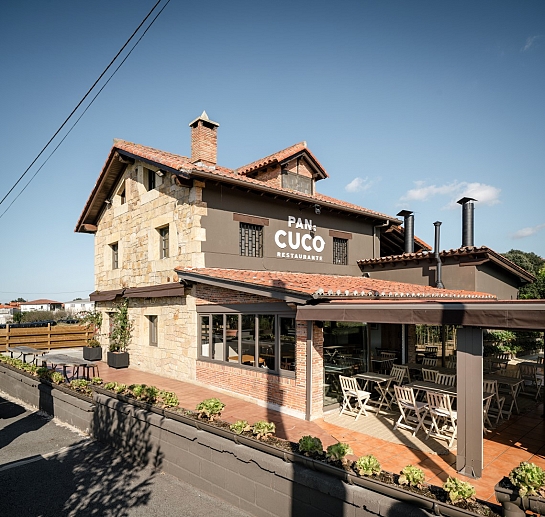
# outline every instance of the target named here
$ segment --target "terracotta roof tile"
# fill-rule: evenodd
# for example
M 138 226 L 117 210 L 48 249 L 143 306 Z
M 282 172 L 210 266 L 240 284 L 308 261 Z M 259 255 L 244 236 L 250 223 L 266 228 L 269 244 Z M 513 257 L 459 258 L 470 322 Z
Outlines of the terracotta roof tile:
M 264 188 L 265 186 L 260 180 L 248 177 L 233 170 L 218 166 L 211 167 L 195 165 L 186 157 L 162 151 L 149 147 L 117 139 L 112 150 L 119 149 L 177 170 L 198 174 L 215 176 L 221 178 L 234 180 L 258 187 Z M 313 195 L 305 194 L 281 187 L 272 187 L 266 184 L 266 189 L 290 196 L 295 194 L 300 198 L 306 198 L 310 203 L 322 202 L 338 208 L 343 208 L 383 219 L 388 219 L 395 224 L 401 224 L 399 220 L 394 217 L 350 203 L 317 193 Z M 293 149 L 306 148 L 306 143 L 301 143 L 270 156 L 289 156 Z
M 347 298 L 368 297 L 389 299 L 394 298 L 405 299 L 409 298 L 432 299 L 440 298 L 445 299 L 497 299 L 494 295 L 487 293 L 457 290 L 439 289 L 432 287 L 360 277 L 271 271 L 261 271 L 208 268 L 177 268 L 176 271 L 190 273 L 206 278 L 223 280 L 305 294 L 315 298 L 333 298 L 340 297 Z
M 485 256 L 495 262 L 511 270 L 529 281 L 535 281 L 535 277 L 524 269 L 490 248 L 486 246 L 475 247 L 474 245 L 460 248 L 440 251 L 440 258 L 455 257 L 468 257 L 474 255 Z M 366 259 L 357 261 L 358 267 L 363 268 L 367 265 L 374 265 L 403 262 L 434 258 L 434 251 L 421 251 L 413 253 L 405 253 L 398 255 L 393 255 L 370 259 Z

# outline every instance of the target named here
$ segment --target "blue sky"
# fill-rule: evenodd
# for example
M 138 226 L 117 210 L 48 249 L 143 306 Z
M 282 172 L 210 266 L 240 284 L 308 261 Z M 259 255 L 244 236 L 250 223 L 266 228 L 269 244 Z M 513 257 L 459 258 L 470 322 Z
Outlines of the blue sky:
M 415 211 L 415 233 L 433 245 L 434 221 L 442 220 L 441 248 L 458 248 L 461 243 L 461 208 L 454 202 L 462 196 L 475 197 L 475 243 L 502 252 L 515 248 L 545 256 L 545 107 L 545 1 L 342 1 L 230 1 L 186 2 L 172 0 L 87 113 L 6 213 L 6 209 L 48 155 L 47 151 L 0 208 L 1 267 L 0 300 L 47 298 L 64 301 L 87 296 L 94 288 L 92 235 L 73 233 L 76 223 L 116 137 L 184 155 L 191 153 L 188 123 L 204 110 L 218 123 L 218 164 L 234 168 L 304 140 L 331 176 L 317 185 L 320 192 L 394 216 L 401 208 Z M 96 0 L 92 2 L 7 0 L 1 5 L 0 56 L 2 83 L 0 100 L 2 161 L 0 200 L 21 175 L 155 3 L 151 0 Z

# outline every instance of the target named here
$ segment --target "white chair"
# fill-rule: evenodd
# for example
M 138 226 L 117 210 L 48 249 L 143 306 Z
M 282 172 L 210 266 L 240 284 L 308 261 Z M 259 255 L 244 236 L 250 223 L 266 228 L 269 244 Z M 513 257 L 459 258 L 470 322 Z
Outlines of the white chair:
M 361 389 L 356 379 L 351 377 L 339 376 L 339 380 L 343 396 L 343 403 L 340 414 L 346 413 L 356 417 L 356 421 L 362 413 L 367 417 L 366 404 L 370 397 L 371 393 Z
M 452 356 L 448 356 L 446 360 L 446 367 L 449 368 L 456 368 L 457 364 L 457 360 L 456 355 L 450 355 Z
M 390 384 L 387 390 L 385 388 L 382 392 L 386 401 L 388 405 L 388 409 L 391 409 L 392 404 L 395 400 L 395 394 L 394 385 L 402 385 L 406 374 L 406 368 L 400 365 L 394 365 L 390 371 L 390 375 L 393 379 Z M 376 387 L 380 387 L 380 384 Z
M 435 383 L 440 384 L 451 387 L 455 386 L 456 382 L 456 374 L 451 374 L 437 373 Z
M 423 366 L 437 367 L 437 358 L 429 357 L 424 357 L 422 363 Z
M 483 393 L 492 393 L 494 394 L 490 402 L 487 413 L 487 419 L 491 427 L 491 424 L 489 418 L 495 415 L 496 419 L 495 422 L 496 426 L 500 418 L 503 418 L 503 407 L 506 401 L 505 396 L 499 396 L 498 385 L 497 380 L 483 380 Z M 509 414 L 510 417 L 510 411 Z
M 436 370 L 427 369 L 423 368 L 422 373 L 423 381 L 431 382 L 435 383 L 438 373 Z
M 401 415 L 394 426 L 394 430 L 399 427 L 413 431 L 413 435 L 414 437 L 421 427 L 426 431 L 427 430 L 424 424 L 424 419 L 428 411 L 428 407 L 427 403 L 417 401 L 413 389 L 409 387 L 394 385 L 395 396 L 401 413 Z
M 519 365 L 519 369 L 522 379 L 524 379 L 523 390 L 525 384 L 532 387 L 535 387 L 536 391 L 536 395 L 535 399 L 538 399 L 543 381 L 543 375 L 538 374 L 537 365 L 532 365 L 520 363 Z
M 451 448 L 457 435 L 457 412 L 452 409 L 451 400 L 449 395 L 435 392 L 426 391 L 429 410 L 429 414 L 431 418 L 431 424 L 427 432 L 426 440 L 431 436 L 440 439 L 448 441 L 448 447 Z

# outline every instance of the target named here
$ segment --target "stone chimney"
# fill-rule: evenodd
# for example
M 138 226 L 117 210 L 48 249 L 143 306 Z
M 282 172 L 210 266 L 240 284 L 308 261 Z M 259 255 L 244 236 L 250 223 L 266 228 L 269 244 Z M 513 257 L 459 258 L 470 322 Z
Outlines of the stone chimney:
M 203 162 L 206 165 L 216 165 L 217 161 L 217 130 L 219 124 L 210 120 L 205 110 L 201 115 L 189 124 L 191 128 L 191 163 Z

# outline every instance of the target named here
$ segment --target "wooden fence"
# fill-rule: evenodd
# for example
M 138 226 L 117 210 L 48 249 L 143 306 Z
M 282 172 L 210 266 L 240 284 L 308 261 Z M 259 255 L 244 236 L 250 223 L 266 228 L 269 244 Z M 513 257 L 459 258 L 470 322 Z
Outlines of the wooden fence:
M 39 349 L 56 349 L 63 348 L 82 347 L 86 345 L 88 340 L 93 333 L 84 326 L 76 325 L 50 325 L 49 323 L 47 327 L 15 328 L 10 328 L 8 324 L 5 329 L 0 329 L 0 351 L 5 351 L 7 346 L 28 346 Z

